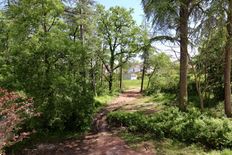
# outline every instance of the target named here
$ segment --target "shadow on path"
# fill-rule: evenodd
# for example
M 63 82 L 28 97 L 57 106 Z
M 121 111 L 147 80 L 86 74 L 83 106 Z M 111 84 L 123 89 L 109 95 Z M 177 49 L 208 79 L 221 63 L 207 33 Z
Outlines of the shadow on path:
M 136 151 L 130 148 L 121 138 L 117 137 L 114 133 L 110 131 L 106 119 L 107 113 L 114 111 L 120 108 L 128 103 L 143 96 L 136 90 L 131 90 L 125 92 L 121 94 L 107 106 L 98 113 L 97 113 L 93 122 L 93 127 L 92 132 L 86 135 L 81 139 L 67 140 L 61 143 L 57 144 L 43 144 L 37 145 L 35 149 L 31 150 L 24 150 L 23 154 L 26 155 L 154 155 L 152 149 L 147 149 L 145 146 Z

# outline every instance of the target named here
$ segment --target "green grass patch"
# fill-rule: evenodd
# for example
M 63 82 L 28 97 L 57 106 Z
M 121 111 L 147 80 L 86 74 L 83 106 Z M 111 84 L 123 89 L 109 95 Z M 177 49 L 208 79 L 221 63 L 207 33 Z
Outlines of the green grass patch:
M 126 143 L 131 146 L 134 145 L 138 144 L 145 141 L 151 140 L 151 135 L 147 134 L 143 134 L 139 135 L 140 134 L 134 134 L 130 132 L 126 132 L 128 131 L 124 132 L 120 132 L 118 135 L 125 140 Z
M 123 80 L 123 88 L 124 90 L 135 89 L 140 89 L 141 85 L 141 79 L 137 80 Z M 146 88 L 147 83 L 147 79 L 145 79 L 144 81 L 144 85 Z
M 161 93 L 157 93 L 156 95 L 152 96 L 153 97 L 152 101 L 157 102 L 161 104 L 170 105 L 170 103 L 174 103 L 176 100 L 176 94 Z
M 102 105 L 107 105 L 107 103 L 108 103 L 114 99 L 115 97 L 116 96 L 104 95 L 102 96 L 96 96 L 95 99 L 96 102 Z
M 105 106 L 114 99 L 116 98 L 115 94 L 114 96 L 110 95 L 103 95 L 101 96 L 97 96 L 94 98 L 95 102 L 95 113 L 99 111 L 99 110 Z

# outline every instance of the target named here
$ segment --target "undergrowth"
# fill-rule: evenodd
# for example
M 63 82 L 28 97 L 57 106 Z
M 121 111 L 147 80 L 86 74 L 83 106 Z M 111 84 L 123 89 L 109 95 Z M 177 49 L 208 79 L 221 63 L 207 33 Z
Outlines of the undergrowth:
M 111 126 L 123 126 L 127 127 L 130 132 L 141 133 L 150 133 L 154 138 L 158 139 L 165 138 L 163 137 L 169 138 L 176 139 L 182 142 L 189 143 L 198 143 L 202 144 L 208 148 L 219 149 L 228 148 L 232 148 L 232 122 L 227 118 L 215 118 L 206 114 L 201 114 L 197 109 L 193 108 L 189 109 L 188 112 L 179 112 L 178 108 L 172 107 L 168 107 L 166 110 L 161 112 L 150 115 L 145 115 L 140 112 L 133 112 L 135 113 L 128 112 L 124 112 L 118 111 L 110 113 L 107 118 L 108 121 Z

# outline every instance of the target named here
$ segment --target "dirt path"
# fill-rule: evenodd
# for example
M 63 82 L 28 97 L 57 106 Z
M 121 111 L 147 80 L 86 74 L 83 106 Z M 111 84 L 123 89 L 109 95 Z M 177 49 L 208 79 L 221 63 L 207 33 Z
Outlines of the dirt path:
M 36 149 L 32 150 L 26 150 L 22 153 L 25 155 L 154 155 L 152 149 L 147 149 L 146 145 L 136 150 L 131 149 L 121 138 L 117 137 L 114 133 L 109 130 L 106 120 L 107 113 L 113 111 L 117 110 L 128 103 L 141 97 L 141 94 L 136 90 L 131 90 L 122 94 L 113 101 L 105 108 L 98 113 L 95 118 L 93 122 L 93 131 L 85 136 L 80 140 L 68 140 L 58 144 L 42 144 L 38 145 Z

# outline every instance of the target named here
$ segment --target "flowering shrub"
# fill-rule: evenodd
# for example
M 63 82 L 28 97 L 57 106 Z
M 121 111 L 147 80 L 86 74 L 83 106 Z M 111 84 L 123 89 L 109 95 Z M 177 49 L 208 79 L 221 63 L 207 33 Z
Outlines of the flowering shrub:
M 34 111 L 33 105 L 33 101 L 31 98 L 27 99 L 23 98 L 19 94 L 14 92 L 10 92 L 4 89 L 0 88 L 0 154 L 3 147 L 14 143 L 20 141 L 28 136 L 31 133 L 26 132 L 16 133 L 20 128 L 19 125 L 27 118 L 29 118 L 36 115 Z

